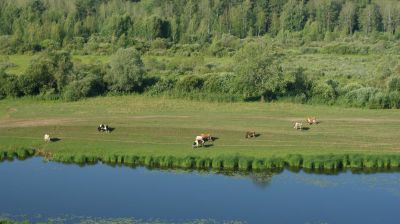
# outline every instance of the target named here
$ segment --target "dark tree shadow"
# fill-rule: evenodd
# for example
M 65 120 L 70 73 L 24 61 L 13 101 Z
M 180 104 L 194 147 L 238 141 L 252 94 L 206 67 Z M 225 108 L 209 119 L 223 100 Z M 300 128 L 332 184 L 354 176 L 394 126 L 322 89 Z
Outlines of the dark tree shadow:
M 51 138 L 50 141 L 53 142 L 57 142 L 62 140 L 59 138 Z

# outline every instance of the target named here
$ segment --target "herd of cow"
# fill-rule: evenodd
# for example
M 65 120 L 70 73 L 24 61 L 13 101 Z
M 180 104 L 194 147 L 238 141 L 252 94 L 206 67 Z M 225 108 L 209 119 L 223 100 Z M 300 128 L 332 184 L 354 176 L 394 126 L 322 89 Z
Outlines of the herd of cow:
M 192 144 L 192 148 L 195 148 L 204 147 L 206 142 L 211 141 L 213 141 L 218 138 L 212 136 L 209 134 L 202 134 L 198 136 L 196 136 L 195 140 Z M 110 133 L 112 129 L 106 124 L 100 124 L 97 128 L 98 132 L 103 132 Z M 299 121 L 295 121 L 297 122 L 293 122 L 293 128 L 297 130 L 303 130 L 303 122 Z M 305 121 L 310 125 L 317 124 L 319 123 L 316 118 L 317 117 L 308 117 Z M 245 133 L 245 138 L 254 138 L 258 136 L 255 131 L 249 131 Z M 44 137 L 44 141 L 47 142 L 53 141 L 52 140 L 49 134 L 45 134 Z
M 213 137 L 209 134 L 202 134 L 198 136 L 196 136 L 195 140 L 192 144 L 192 148 L 196 148 L 203 147 L 207 141 L 214 141 L 215 137 Z M 295 121 L 297 122 L 293 122 L 293 128 L 297 130 L 303 130 L 303 122 L 299 121 Z M 306 122 L 310 125 L 317 124 L 319 123 L 316 118 L 317 117 L 308 117 L 306 120 Z M 245 133 L 245 138 L 249 139 L 250 138 L 254 138 L 258 136 L 255 131 L 249 131 Z

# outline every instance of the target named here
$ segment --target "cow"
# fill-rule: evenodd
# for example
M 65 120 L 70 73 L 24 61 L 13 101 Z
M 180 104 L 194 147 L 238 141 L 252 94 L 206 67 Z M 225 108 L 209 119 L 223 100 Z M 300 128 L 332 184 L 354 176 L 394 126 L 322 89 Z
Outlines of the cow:
M 204 141 L 202 136 L 196 136 L 195 140 L 192 145 L 192 148 L 197 148 L 201 146 L 204 146 L 205 140 Z
M 310 125 L 314 124 L 318 124 L 318 122 L 316 118 L 317 117 L 308 117 L 306 120 L 306 122 Z
M 108 125 L 104 124 L 100 124 L 97 129 L 99 132 L 105 132 L 109 133 L 110 131 L 110 129 Z
M 303 128 L 302 129 L 303 124 L 300 122 L 294 122 L 293 125 L 294 123 L 294 127 L 293 128 L 297 130 L 302 130 Z
M 203 141 L 214 141 L 214 138 L 209 134 L 201 134 L 200 136 L 202 137 Z
M 253 131 L 249 132 L 246 132 L 245 138 L 252 138 L 256 137 L 256 133 Z
M 50 135 L 49 134 L 45 134 L 44 137 L 44 141 L 46 142 L 50 142 L 51 140 Z

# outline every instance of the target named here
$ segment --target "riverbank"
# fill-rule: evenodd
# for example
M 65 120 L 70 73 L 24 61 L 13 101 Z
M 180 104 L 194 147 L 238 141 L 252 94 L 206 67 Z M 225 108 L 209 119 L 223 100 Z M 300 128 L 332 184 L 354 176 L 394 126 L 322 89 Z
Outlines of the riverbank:
M 280 103 L 215 103 L 179 100 L 167 98 L 152 98 L 144 96 L 120 96 L 116 97 L 101 97 L 83 100 L 78 102 L 44 101 L 31 99 L 5 100 L 0 101 L 0 160 L 17 156 L 21 158 L 30 156 L 36 153 L 59 162 L 76 163 L 93 163 L 97 162 L 158 167 L 183 168 L 214 168 L 218 169 L 251 170 L 290 167 L 333 170 L 347 168 L 398 168 L 400 163 L 399 114 L 398 110 L 373 110 Z M 191 147 L 194 137 L 202 133 L 209 133 L 216 137 L 216 141 L 207 143 L 207 147 L 196 149 Z M 317 125 L 305 125 L 305 131 L 293 130 L 292 121 L 303 121 L 308 116 L 316 116 L 321 122 Z M 115 129 L 110 133 L 99 133 L 96 128 L 101 123 L 106 123 Z M 245 131 L 254 131 L 261 135 L 253 139 L 245 139 Z M 46 144 L 42 138 L 45 133 L 57 140 Z

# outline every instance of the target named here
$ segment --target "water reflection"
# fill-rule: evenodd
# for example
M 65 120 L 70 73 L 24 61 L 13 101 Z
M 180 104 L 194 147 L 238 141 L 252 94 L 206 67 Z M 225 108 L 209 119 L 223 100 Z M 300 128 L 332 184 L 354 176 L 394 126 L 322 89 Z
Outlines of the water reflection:
M 49 217 L 55 217 L 56 222 L 65 220 L 69 223 L 77 223 L 78 218 L 92 217 L 99 222 L 98 216 L 108 220 L 150 220 L 156 218 L 169 223 L 184 223 L 188 220 L 208 220 L 200 223 L 222 223 L 226 220 L 235 220 L 250 223 L 396 223 L 400 218 L 398 211 L 400 204 L 400 173 L 381 173 L 367 174 L 363 172 L 347 171 L 332 173 L 308 173 L 304 170 L 280 170 L 257 172 L 243 172 L 212 170 L 189 170 L 151 169 L 140 167 L 112 166 L 101 164 L 80 166 L 76 165 L 68 165 L 52 162 L 43 162 L 41 158 L 35 158 L 24 161 L 6 161 L 0 164 L 0 214 L 5 213 L 22 220 L 44 220 Z

